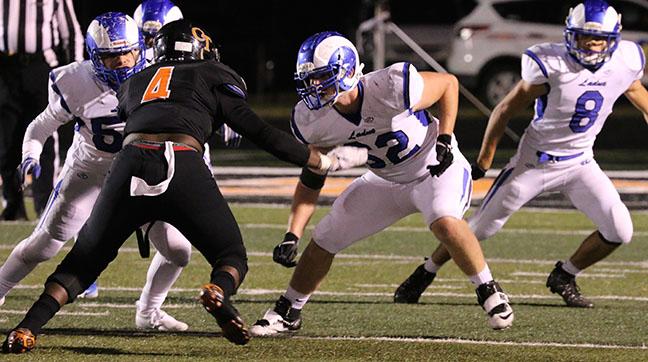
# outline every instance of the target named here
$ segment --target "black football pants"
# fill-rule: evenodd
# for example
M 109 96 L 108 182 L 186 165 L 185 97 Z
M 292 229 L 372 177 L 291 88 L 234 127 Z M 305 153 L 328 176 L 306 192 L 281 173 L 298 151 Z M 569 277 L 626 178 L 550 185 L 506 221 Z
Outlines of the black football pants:
M 156 220 L 167 222 L 176 227 L 204 256 L 212 267 L 212 275 L 223 266 L 233 266 L 239 273 L 241 283 L 247 271 L 247 258 L 239 228 L 210 171 L 204 162 L 200 153 L 193 151 L 175 151 L 175 174 L 165 192 L 157 196 L 130 196 L 131 176 L 137 176 L 150 185 L 158 184 L 167 177 L 167 162 L 164 156 L 164 150 L 143 149 L 133 145 L 127 145 L 120 151 L 112 165 L 101 192 L 89 218 L 81 230 L 78 239 L 71 250 L 48 279 L 61 285 L 67 290 L 70 302 L 91 284 L 117 255 L 118 250 L 135 229 L 145 223 Z

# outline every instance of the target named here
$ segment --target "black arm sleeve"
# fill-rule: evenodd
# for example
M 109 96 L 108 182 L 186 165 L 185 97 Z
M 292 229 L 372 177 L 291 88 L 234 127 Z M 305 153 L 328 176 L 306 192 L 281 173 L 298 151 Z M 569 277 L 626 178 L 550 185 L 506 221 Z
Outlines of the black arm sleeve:
M 250 140 L 258 146 L 280 159 L 302 167 L 306 165 L 309 159 L 310 151 L 306 145 L 300 143 L 291 135 L 272 126 L 263 120 L 250 108 L 248 103 L 243 99 L 221 91 L 217 91 L 218 97 L 220 101 L 221 111 L 226 123 L 235 131 Z

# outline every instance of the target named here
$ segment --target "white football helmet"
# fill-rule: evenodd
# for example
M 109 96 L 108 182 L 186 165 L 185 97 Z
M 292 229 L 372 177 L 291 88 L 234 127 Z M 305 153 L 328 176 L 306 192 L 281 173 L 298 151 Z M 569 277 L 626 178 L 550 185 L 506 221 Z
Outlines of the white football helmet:
M 145 0 L 135 10 L 133 17 L 144 36 L 147 43 L 153 38 L 163 25 L 176 20 L 182 19 L 183 15 L 180 9 L 172 2 L 168 0 Z
M 340 34 L 336 32 L 327 31 L 312 35 L 303 42 L 299 49 L 294 78 L 296 82 L 297 92 L 309 109 L 319 109 L 327 105 L 332 105 L 342 93 L 354 89 L 357 85 L 362 74 L 362 69 L 364 65 L 360 63 L 358 53 L 354 45 Z
M 587 67 L 598 66 L 608 60 L 617 47 L 621 38 L 621 15 L 604 0 L 587 0 L 571 9 L 566 19 L 566 28 L 564 32 L 566 46 L 569 52 L 578 62 Z M 583 35 L 593 36 L 604 38 L 607 43 L 605 48 L 601 51 L 596 51 L 587 49 L 583 49 L 578 46 L 578 38 Z

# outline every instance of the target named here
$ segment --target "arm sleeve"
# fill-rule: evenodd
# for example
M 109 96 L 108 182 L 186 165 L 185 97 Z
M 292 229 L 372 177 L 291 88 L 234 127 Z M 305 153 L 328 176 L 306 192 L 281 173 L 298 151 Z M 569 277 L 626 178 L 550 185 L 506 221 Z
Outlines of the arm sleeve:
M 61 96 L 55 83 L 50 78 L 49 85 L 49 104 L 29 125 L 24 136 L 22 148 L 22 159 L 24 160 L 29 157 L 39 160 L 44 144 L 48 137 L 52 135 L 59 127 L 74 118 L 70 112 L 65 101 Z
M 225 121 L 232 129 L 250 140 L 258 146 L 280 159 L 302 167 L 307 165 L 310 152 L 307 146 L 300 143 L 294 139 L 291 135 L 272 126 L 264 121 L 250 108 L 248 104 L 243 98 L 235 96 L 228 92 L 216 91 L 220 104 L 220 110 Z
M 63 47 L 65 49 L 69 52 L 69 56 L 66 61 L 83 61 L 83 48 L 84 46 L 83 33 L 80 28 L 74 9 L 72 0 L 61 0 L 56 14 L 59 32 Z

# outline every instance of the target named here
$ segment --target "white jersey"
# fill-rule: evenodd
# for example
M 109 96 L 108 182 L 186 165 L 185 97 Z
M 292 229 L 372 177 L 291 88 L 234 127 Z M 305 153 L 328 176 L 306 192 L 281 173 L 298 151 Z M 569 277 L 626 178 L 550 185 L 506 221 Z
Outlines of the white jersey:
M 309 110 L 302 100 L 294 107 L 291 123 L 293 134 L 303 143 L 325 148 L 340 145 L 348 145 L 367 148 L 369 152 L 368 165 L 373 172 L 384 179 L 399 183 L 406 183 L 430 174 L 426 165 L 437 164 L 434 147 L 438 131 L 438 120 L 431 116 L 425 111 L 412 112 L 411 107 L 421 99 L 423 88 L 423 80 L 414 66 L 407 63 L 397 63 L 389 67 L 372 72 L 361 77 L 358 86 L 361 103 L 360 111 L 355 115 L 342 115 L 333 107 L 325 107 L 318 110 Z
M 86 164 L 90 163 L 99 165 L 107 170 L 115 155 L 122 147 L 124 123 L 117 117 L 117 108 L 118 102 L 115 91 L 96 77 L 90 61 L 74 62 L 74 63 L 54 69 L 50 74 L 49 89 L 49 103 L 47 107 L 28 127 L 23 144 L 23 159 L 30 157 L 39 159 L 45 140 L 54 133 L 58 127 L 72 120 L 76 122 L 74 139 L 65 163 L 79 161 Z
M 642 49 L 635 43 L 628 41 L 621 41 L 609 60 L 594 72 L 585 68 L 569 55 L 564 43 L 547 43 L 535 45 L 527 50 L 522 58 L 522 79 L 532 84 L 547 84 L 549 91 L 547 95 L 536 100 L 534 118 L 525 131 L 524 141 L 535 150 L 545 152 L 555 156 L 567 156 L 582 153 L 588 156 L 592 156 L 592 148 L 596 137 L 601 130 L 616 101 L 629 87 L 634 81 L 643 78 L 644 56 Z

